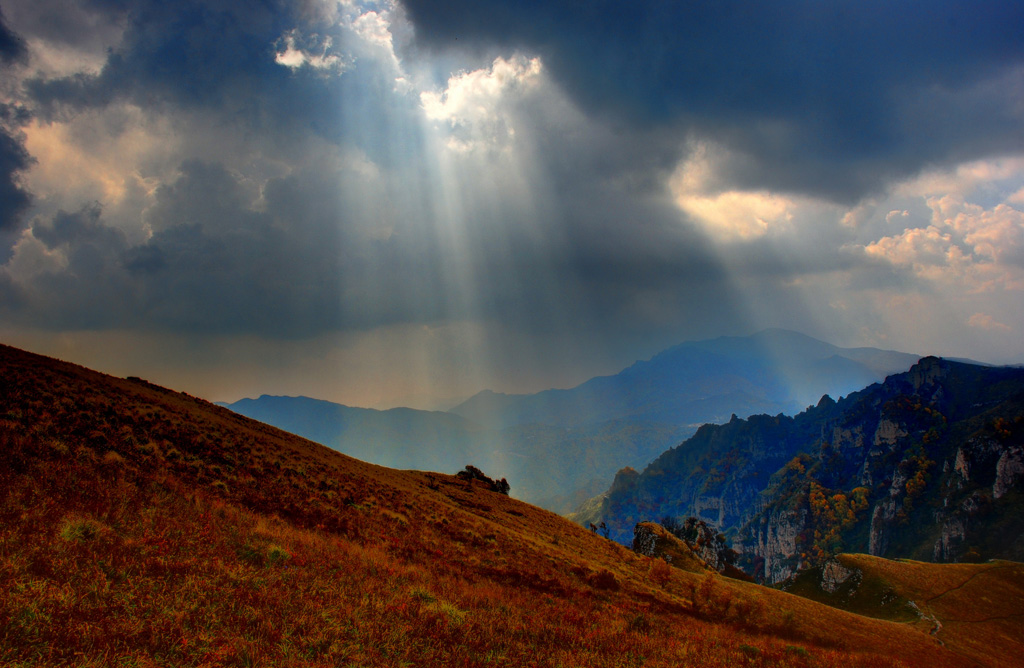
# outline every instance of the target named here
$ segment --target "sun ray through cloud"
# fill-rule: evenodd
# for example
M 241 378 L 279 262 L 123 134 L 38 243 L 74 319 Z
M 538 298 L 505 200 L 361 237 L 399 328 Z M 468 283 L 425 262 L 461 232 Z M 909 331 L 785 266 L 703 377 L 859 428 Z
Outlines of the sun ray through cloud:
M 949 2 L 925 18 L 905 6 L 883 14 L 839 2 L 815 12 L 707 9 L 642 2 L 631 10 L 600 1 L 588 12 L 562 11 L 560 2 L 516 7 L 458 0 L 438 6 L 419 0 L 349 0 L 240 8 L 227 0 L 111 3 L 10 0 L 4 4 L 0 117 L 0 307 L 8 335 L 57 352 L 76 340 L 91 351 L 98 332 L 118 333 L 128 358 L 143 360 L 194 346 L 202 391 L 224 400 L 269 390 L 278 382 L 327 398 L 384 407 L 417 396 L 418 405 L 440 406 L 485 388 L 518 393 L 573 385 L 691 339 L 787 326 L 846 345 L 873 345 L 1009 362 L 1020 359 L 1022 170 L 1020 44 L 1001 30 L 1021 13 L 1008 2 L 977 10 Z M 319 359 L 332 359 L 333 374 L 309 373 Z M 270 364 L 273 349 L 297 371 Z

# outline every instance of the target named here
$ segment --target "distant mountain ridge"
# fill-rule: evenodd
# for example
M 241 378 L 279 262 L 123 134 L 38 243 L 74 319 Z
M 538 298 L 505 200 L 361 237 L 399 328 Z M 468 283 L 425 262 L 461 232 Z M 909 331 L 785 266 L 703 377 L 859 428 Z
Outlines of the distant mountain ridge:
M 236 412 L 309 439 L 338 449 L 355 458 L 393 468 L 446 471 L 454 473 L 458 468 L 451 468 L 454 462 L 471 463 L 479 454 L 477 444 L 481 428 L 468 420 L 450 413 L 403 408 L 385 410 L 351 407 L 313 398 L 263 395 L 257 399 L 245 399 L 229 404 L 218 404 Z
M 792 331 L 771 328 L 748 337 L 726 337 L 680 344 L 635 364 L 614 375 L 593 378 L 576 387 L 563 390 L 549 390 L 527 395 L 505 395 L 484 390 L 449 411 L 481 424 L 501 427 L 533 423 L 571 426 L 618 419 L 696 426 L 709 422 L 724 422 L 733 414 L 744 416 L 761 413 L 796 413 L 825 394 L 843 395 L 883 379 L 886 375 L 908 369 L 920 356 L 871 348 L 841 348 Z
M 265 396 L 222 405 L 240 413 L 326 445 L 363 460 L 391 467 L 454 472 L 470 463 L 511 482 L 513 496 L 565 514 L 609 485 L 616 471 L 625 466 L 640 467 L 695 432 L 699 424 L 725 422 L 733 415 L 794 413 L 824 394 L 845 394 L 907 368 L 919 358 L 915 355 L 865 348 L 845 349 L 787 330 L 767 330 L 749 337 L 728 337 L 680 344 L 611 376 L 594 378 L 572 389 L 545 391 L 530 395 L 504 395 L 485 390 L 447 413 L 400 408 L 383 411 L 349 407 L 317 399 Z

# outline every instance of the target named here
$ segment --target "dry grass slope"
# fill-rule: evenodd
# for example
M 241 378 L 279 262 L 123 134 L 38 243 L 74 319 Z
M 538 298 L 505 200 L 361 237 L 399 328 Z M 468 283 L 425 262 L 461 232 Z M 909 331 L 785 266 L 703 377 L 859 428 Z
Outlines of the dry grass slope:
M 1021 633 L 1024 622 L 1024 564 L 1004 561 L 994 561 L 982 564 L 936 564 L 905 560 L 893 561 L 859 554 L 841 556 L 841 560 L 846 566 L 856 568 L 877 582 L 883 583 L 899 596 L 913 603 L 917 618 L 913 623 L 920 629 L 933 635 L 951 649 L 982 663 L 997 664 L 1009 657 L 1024 657 L 1024 638 Z
M 0 664 L 7 666 L 411 666 L 861 666 L 868 667 L 1001 665 L 981 654 L 955 652 L 918 627 L 861 617 L 756 585 L 673 569 L 667 576 L 648 560 L 545 511 L 450 476 L 375 467 L 192 398 L 137 380 L 118 379 L 7 347 L 0 347 Z M 949 593 L 928 602 L 936 611 L 956 596 Z

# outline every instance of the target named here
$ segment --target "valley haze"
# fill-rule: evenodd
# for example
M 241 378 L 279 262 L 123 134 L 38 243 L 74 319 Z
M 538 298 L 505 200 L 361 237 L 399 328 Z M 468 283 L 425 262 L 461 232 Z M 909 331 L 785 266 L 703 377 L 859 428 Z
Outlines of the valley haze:
M 645 361 L 638 361 L 614 375 L 591 379 L 573 388 L 516 396 L 483 391 L 444 413 L 399 408 L 383 411 L 355 408 L 303 397 L 263 396 L 220 405 L 334 448 L 359 459 L 391 467 L 454 472 L 468 462 L 508 478 L 517 497 L 564 514 L 608 487 L 615 472 L 626 466 L 639 468 L 694 433 L 698 426 L 761 413 L 794 415 L 827 394 L 837 398 L 907 369 L 919 359 L 917 355 L 868 348 L 844 349 L 789 330 L 767 330 L 748 337 L 725 337 L 676 345 Z

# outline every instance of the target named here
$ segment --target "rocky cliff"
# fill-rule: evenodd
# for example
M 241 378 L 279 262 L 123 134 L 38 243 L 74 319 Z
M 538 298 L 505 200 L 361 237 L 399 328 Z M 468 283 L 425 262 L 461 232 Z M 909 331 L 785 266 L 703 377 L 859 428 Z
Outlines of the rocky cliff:
M 672 566 L 692 572 L 714 572 L 737 578 L 749 580 L 749 576 L 735 567 L 736 553 L 727 546 L 725 536 L 716 531 L 706 523 L 691 517 L 680 523 L 671 521 L 667 527 L 651 522 L 643 522 L 636 525 L 631 548 L 640 555 L 663 559 Z
M 745 568 L 760 579 L 776 583 L 809 566 L 821 566 L 840 551 L 940 561 L 962 561 L 996 557 L 1024 559 L 1024 449 L 1024 370 L 966 364 L 926 357 L 908 371 L 835 402 L 825 396 L 818 405 L 793 418 L 762 416 L 702 427 L 695 436 L 652 462 L 643 472 L 621 473 L 612 489 L 588 508 L 591 521 L 605 521 L 619 541 L 627 542 L 637 521 L 695 515 L 731 538 Z

